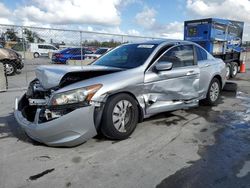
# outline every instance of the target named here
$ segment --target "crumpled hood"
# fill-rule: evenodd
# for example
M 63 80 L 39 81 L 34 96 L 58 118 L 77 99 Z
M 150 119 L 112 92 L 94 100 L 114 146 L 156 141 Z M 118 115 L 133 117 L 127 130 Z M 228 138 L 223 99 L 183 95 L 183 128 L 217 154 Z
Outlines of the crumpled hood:
M 61 80 L 65 74 L 66 75 L 68 73 L 72 73 L 74 72 L 79 73 L 79 72 L 84 74 L 84 72 L 89 72 L 106 71 L 110 71 L 115 70 L 113 71 L 122 70 L 118 68 L 92 65 L 84 66 L 78 66 L 58 65 L 45 65 L 43 66 L 39 66 L 36 70 L 36 77 L 40 82 L 44 89 L 49 89 L 55 87 L 59 85 Z

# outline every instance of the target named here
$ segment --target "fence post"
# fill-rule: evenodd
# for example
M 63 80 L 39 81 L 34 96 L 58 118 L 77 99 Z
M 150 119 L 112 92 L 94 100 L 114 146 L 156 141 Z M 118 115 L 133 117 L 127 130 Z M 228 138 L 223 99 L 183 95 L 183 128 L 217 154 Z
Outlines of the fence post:
M 124 36 L 122 34 L 122 45 L 124 42 Z
M 82 37 L 82 31 L 80 31 L 80 41 L 81 55 L 81 65 L 82 67 L 83 54 L 82 50 L 83 50 Z
M 28 76 L 27 73 L 28 75 L 27 69 L 27 65 L 25 59 L 26 61 L 26 53 L 25 55 L 26 49 L 25 51 L 26 47 L 24 35 L 25 29 L 22 25 L 21 29 L 22 33 L 21 37 L 22 35 L 22 45 L 23 51 L 22 49 L 23 52 L 22 61 L 24 61 L 25 76 L 26 86 L 28 86 Z

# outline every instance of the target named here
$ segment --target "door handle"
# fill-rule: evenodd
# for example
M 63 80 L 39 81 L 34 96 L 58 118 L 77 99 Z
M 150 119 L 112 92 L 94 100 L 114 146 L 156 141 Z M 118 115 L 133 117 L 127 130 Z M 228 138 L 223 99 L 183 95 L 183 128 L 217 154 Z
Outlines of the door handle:
M 205 67 L 209 67 L 211 65 L 209 64 L 205 64 L 204 68 Z
M 193 70 L 189 71 L 185 74 L 188 76 L 188 75 L 192 75 L 195 74 L 195 71 Z

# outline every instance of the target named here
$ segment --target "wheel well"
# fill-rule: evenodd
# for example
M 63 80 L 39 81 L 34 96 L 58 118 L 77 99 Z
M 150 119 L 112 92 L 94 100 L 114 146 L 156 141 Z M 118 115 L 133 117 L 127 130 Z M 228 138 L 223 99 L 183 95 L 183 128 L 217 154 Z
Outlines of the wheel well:
M 94 115 L 94 123 L 97 130 L 99 130 L 100 125 L 102 117 L 105 104 L 100 107 L 95 108 Z M 144 115 L 143 110 L 139 104 L 138 100 L 136 98 L 132 93 L 128 92 L 117 92 L 119 93 L 114 93 L 108 96 L 108 98 L 112 96 L 120 94 L 125 93 L 129 95 L 134 98 L 137 104 L 139 113 L 139 119 L 138 123 L 142 122 L 144 118 Z
M 220 75 L 215 75 L 214 78 L 217 78 L 219 80 L 221 88 L 220 88 L 222 91 L 222 79 Z
M 1 59 L 0 62 L 5 63 L 13 63 L 13 60 L 9 59 Z
M 144 117 L 143 109 L 142 108 L 139 103 L 137 99 L 134 95 L 135 94 L 133 94 L 129 92 L 117 92 L 119 93 L 115 93 L 108 96 L 108 98 L 112 96 L 124 93 L 130 95 L 132 97 L 133 97 L 137 104 L 139 112 L 139 123 L 143 121 Z

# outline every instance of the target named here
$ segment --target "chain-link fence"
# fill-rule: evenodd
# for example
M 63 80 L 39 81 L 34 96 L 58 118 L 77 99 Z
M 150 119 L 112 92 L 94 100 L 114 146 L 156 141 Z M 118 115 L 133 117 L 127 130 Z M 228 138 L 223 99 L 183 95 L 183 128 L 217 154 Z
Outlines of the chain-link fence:
M 83 66 L 91 62 L 109 50 L 123 43 L 144 41 L 158 39 L 153 37 L 147 37 L 127 35 L 96 32 L 75 30 L 69 30 L 45 28 L 8 25 L 0 25 L 0 62 L 5 64 L 8 81 L 8 86 L 9 90 L 14 89 L 26 88 L 29 82 L 34 79 L 36 67 L 40 65 L 52 65 L 56 64 L 75 65 L 79 65 Z

